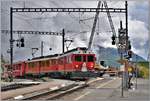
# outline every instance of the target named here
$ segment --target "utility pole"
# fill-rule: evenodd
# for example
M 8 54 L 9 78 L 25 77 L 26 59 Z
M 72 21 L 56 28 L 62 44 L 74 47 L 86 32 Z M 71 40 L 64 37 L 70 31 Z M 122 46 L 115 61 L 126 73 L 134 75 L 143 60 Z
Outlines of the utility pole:
M 12 77 L 13 69 L 13 8 L 11 6 L 10 11 L 10 67 L 11 75 L 10 73 L 11 79 L 12 82 L 13 80 L 13 75 Z
M 43 56 L 43 52 L 44 44 L 43 46 L 44 42 L 42 40 L 41 42 L 41 56 Z
M 63 28 L 62 33 L 62 53 L 66 52 L 65 51 L 65 30 Z
M 125 2 L 125 6 L 126 12 L 125 14 L 126 18 L 125 16 L 126 20 L 126 49 L 124 50 L 128 51 L 128 44 L 127 46 L 128 42 L 128 4 L 126 0 Z M 125 75 L 126 85 L 126 89 L 129 85 L 128 84 L 129 75 L 128 77 L 128 67 L 125 67 Z

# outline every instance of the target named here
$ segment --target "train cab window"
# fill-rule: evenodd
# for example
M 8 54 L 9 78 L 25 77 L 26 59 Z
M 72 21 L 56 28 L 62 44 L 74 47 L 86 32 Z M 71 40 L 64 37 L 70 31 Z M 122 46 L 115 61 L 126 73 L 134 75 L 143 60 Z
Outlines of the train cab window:
M 82 57 L 80 55 L 76 55 L 78 56 L 75 56 L 75 61 L 82 61 Z
M 90 55 L 89 57 L 88 55 L 88 62 L 93 62 L 94 60 L 94 56 Z

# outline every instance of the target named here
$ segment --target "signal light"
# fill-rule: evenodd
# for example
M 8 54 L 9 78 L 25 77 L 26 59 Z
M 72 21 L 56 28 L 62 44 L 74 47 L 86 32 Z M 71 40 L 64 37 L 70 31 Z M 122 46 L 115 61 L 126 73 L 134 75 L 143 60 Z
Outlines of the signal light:
M 112 45 L 115 45 L 115 41 L 112 41 Z
M 17 42 L 16 46 L 19 47 L 19 44 Z
M 132 58 L 132 51 L 130 50 L 129 49 L 128 54 L 129 58 Z
M 114 34 L 111 38 L 112 40 L 112 45 L 115 45 L 115 40 L 116 38 Z
M 21 37 L 20 42 L 24 42 L 24 38 L 22 38 Z
M 24 43 L 21 43 L 21 47 L 25 47 Z
M 130 51 L 131 47 L 131 44 L 129 44 L 128 48 Z
M 131 44 L 129 40 L 128 42 L 128 48 L 130 51 L 131 48 Z
M 20 40 L 21 44 L 21 48 L 22 47 L 26 46 L 24 44 L 24 38 L 22 38 Z

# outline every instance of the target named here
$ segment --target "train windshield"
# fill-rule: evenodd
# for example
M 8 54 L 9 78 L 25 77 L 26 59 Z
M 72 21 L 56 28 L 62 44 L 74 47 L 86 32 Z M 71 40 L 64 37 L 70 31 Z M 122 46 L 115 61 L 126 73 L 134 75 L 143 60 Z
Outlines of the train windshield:
M 80 61 L 78 62 L 82 61 L 82 59 L 81 55 L 77 55 L 76 57 L 75 55 L 75 61 Z
M 88 55 L 88 62 L 93 62 L 94 60 L 94 56 L 90 55 L 89 57 Z

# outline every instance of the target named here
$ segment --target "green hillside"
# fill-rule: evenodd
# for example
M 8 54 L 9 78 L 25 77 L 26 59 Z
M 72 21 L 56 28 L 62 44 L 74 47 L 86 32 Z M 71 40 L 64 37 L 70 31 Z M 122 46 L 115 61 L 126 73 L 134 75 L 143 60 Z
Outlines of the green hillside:
M 96 46 L 99 48 L 96 50 L 97 60 L 100 60 L 96 62 L 103 61 L 105 61 L 105 64 L 109 66 L 118 67 L 120 67 L 120 63 L 116 62 L 120 59 L 119 53 L 118 55 L 118 50 L 114 48 L 105 48 L 101 46 Z M 138 55 L 137 54 L 133 54 L 132 56 L 132 60 L 133 62 L 136 61 L 145 61 L 145 59 L 144 59 Z
M 141 66 L 146 67 L 144 68 L 149 68 L 149 62 L 145 61 L 147 62 L 138 62 L 138 65 Z
M 139 74 L 139 76 L 145 78 L 149 78 L 149 62 L 138 62 Z

